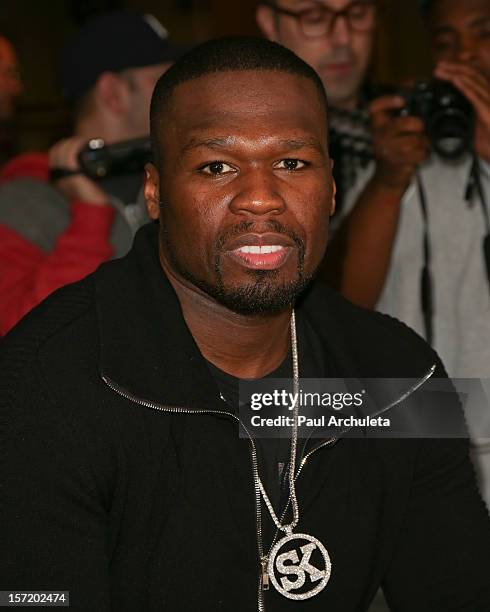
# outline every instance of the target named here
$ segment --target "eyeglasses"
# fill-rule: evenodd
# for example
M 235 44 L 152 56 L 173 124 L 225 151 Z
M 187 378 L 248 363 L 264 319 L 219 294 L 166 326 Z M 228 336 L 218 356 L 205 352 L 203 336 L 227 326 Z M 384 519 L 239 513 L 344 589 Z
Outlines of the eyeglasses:
M 264 1 L 260 4 L 268 6 L 276 12 L 282 14 L 292 17 L 296 19 L 304 36 L 308 38 L 317 38 L 322 37 L 331 33 L 338 18 L 343 17 L 347 22 L 350 29 L 357 32 L 368 32 L 374 29 L 377 15 L 377 5 L 375 0 L 356 0 L 340 11 L 336 11 L 322 4 L 316 4 L 311 8 L 296 12 L 282 7 L 270 1 Z

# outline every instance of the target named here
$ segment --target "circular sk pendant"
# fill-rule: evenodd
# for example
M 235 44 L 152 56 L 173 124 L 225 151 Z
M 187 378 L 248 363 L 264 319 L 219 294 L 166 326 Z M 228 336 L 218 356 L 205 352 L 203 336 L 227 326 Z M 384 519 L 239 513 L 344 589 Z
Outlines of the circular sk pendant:
M 331 562 L 327 550 L 319 540 L 312 536 L 300 533 L 289 533 L 274 545 L 270 553 L 267 571 L 270 579 L 277 591 L 286 598 L 294 600 L 305 600 L 317 595 L 328 583 L 331 573 Z

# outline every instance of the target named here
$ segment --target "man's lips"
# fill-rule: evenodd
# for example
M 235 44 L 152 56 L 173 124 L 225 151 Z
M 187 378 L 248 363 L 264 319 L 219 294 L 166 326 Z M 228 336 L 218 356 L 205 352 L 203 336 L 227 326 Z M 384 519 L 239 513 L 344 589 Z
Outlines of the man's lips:
M 226 251 L 233 251 L 245 246 L 257 246 L 261 247 L 264 246 L 277 245 L 285 247 L 295 247 L 296 245 L 294 241 L 287 235 L 278 233 L 266 232 L 268 233 L 254 233 L 242 234 L 225 243 L 224 247 Z
M 265 270 L 272 270 L 277 269 L 283 265 L 296 247 L 296 245 L 292 239 L 287 236 L 280 234 L 268 233 L 266 234 L 250 234 L 242 235 L 232 240 L 226 246 L 226 253 L 239 263 L 247 268 Z
M 351 71 L 353 66 L 352 62 L 339 62 L 335 63 L 325 64 L 325 70 L 334 74 L 344 74 Z

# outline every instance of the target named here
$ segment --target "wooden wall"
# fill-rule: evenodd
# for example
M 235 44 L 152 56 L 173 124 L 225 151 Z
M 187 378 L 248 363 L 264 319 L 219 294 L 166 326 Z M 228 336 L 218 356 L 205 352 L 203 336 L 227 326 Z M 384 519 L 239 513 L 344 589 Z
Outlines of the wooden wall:
M 19 107 L 18 120 L 18 145 L 21 150 L 44 148 L 69 130 L 69 118 L 58 91 L 55 74 L 56 57 L 66 38 L 74 29 L 76 16 L 82 12 L 106 6 L 126 6 L 155 14 L 170 31 L 176 41 L 189 43 L 206 40 L 211 37 L 229 34 L 258 34 L 254 19 L 255 0 L 156 0 L 48 0 L 0 0 L 0 29 L 13 38 L 19 53 L 26 88 Z M 430 69 L 425 31 L 416 7 L 416 0 L 385 0 L 385 8 L 382 14 L 373 71 L 376 80 L 385 83 L 398 83 L 410 77 L 426 75 Z

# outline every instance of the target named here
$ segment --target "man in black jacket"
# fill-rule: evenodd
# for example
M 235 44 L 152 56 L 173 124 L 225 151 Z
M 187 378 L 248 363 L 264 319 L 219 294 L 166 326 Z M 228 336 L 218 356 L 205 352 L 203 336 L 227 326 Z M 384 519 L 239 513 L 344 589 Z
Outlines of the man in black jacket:
M 242 379 L 317 377 L 413 378 L 421 385 L 431 376 L 444 376 L 443 368 L 433 351 L 408 328 L 387 317 L 354 307 L 331 291 L 310 282 L 325 250 L 329 213 L 333 212 L 334 190 L 328 153 L 325 92 L 315 72 L 290 52 L 272 42 L 238 38 L 206 43 L 175 65 L 159 81 L 152 102 L 152 132 L 156 164 L 147 168 L 145 192 L 151 214 L 160 221 L 142 228 L 128 257 L 106 264 L 83 281 L 60 290 L 29 315 L 4 339 L 1 357 L 1 447 L 0 591 L 70 591 L 70 607 L 78 611 L 251 611 L 325 610 L 355 612 L 365 611 L 381 583 L 394 611 L 490 611 L 490 529 L 488 516 L 477 491 L 465 440 L 320 439 L 283 441 L 263 445 L 239 437 L 236 385 Z

